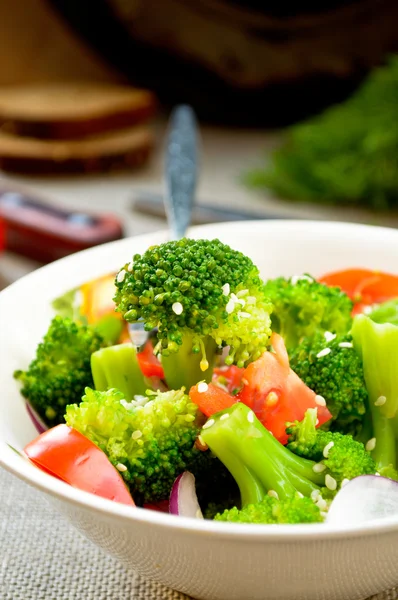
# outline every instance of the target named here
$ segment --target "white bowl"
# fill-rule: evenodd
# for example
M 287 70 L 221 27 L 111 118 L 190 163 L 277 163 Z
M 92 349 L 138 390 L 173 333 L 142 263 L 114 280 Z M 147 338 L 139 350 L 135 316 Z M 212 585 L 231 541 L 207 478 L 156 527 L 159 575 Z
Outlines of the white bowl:
M 166 239 L 166 233 L 157 233 L 120 241 L 79 253 L 47 266 L 18 281 L 0 294 L 0 325 L 1 337 L 0 362 L 0 464 L 18 477 L 39 489 L 88 538 L 141 574 L 196 598 L 210 600 L 346 600 L 363 598 L 398 584 L 398 517 L 364 525 L 340 528 L 323 524 L 261 526 L 239 525 L 182 518 L 120 505 L 73 488 L 38 470 L 10 449 L 9 444 L 19 449 L 36 436 L 12 375 L 15 369 L 27 366 L 52 316 L 50 303 L 53 298 L 88 279 L 116 270 L 134 254 Z M 265 277 L 309 272 L 316 275 L 338 268 L 361 266 L 397 272 L 398 230 L 339 223 L 286 221 L 260 221 L 207 226 L 190 230 L 191 237 L 216 237 L 251 256 Z

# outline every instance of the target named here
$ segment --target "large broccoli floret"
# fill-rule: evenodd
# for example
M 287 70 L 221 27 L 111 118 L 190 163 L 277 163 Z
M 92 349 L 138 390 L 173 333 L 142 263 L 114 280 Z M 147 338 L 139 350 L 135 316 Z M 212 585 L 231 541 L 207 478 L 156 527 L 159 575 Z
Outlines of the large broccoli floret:
M 271 496 L 265 496 L 262 501 L 256 504 L 251 504 L 241 509 L 233 507 L 215 515 L 214 520 L 236 523 L 267 524 L 308 523 L 323 522 L 323 517 L 319 508 L 310 498 L 298 496 L 291 498 L 280 500 Z
M 294 349 L 302 338 L 310 338 L 319 332 L 330 331 L 334 333 L 346 333 L 352 324 L 351 312 L 353 304 L 349 297 L 337 287 L 330 287 L 318 282 L 308 275 L 288 278 L 280 277 L 268 281 L 265 286 L 265 291 L 274 307 L 272 314 L 272 330 L 282 335 L 288 350 Z
M 303 420 L 290 425 L 287 429 L 289 440 L 287 448 L 296 454 L 311 460 L 316 461 L 318 470 L 328 475 L 327 486 L 321 491 L 324 498 L 333 495 L 335 489 L 340 488 L 344 480 L 349 480 L 361 475 L 374 474 L 376 470 L 376 465 L 370 454 L 362 443 L 353 439 L 352 435 L 345 435 L 337 432 L 323 431 L 316 428 L 317 413 L 316 409 L 308 409 Z
M 197 477 L 199 487 L 203 488 L 202 475 L 207 472 L 209 484 L 214 484 L 213 475 L 218 472 L 221 486 L 224 480 L 222 471 L 226 471 L 219 462 L 209 451 L 205 452 L 196 449 L 195 442 L 203 422 L 203 417 L 196 406 L 183 391 L 148 392 L 146 396 L 137 396 L 134 401 L 128 402 L 120 391 L 113 389 L 101 392 L 87 388 L 81 404 L 67 407 L 66 422 L 91 440 L 105 452 L 111 461 L 120 471 L 124 479 L 129 486 L 136 503 L 168 499 L 174 479 L 185 470 L 190 470 Z
M 259 271 L 248 257 L 217 240 L 203 240 L 183 239 L 151 247 L 142 255 L 135 255 L 131 263 L 125 265 L 119 272 L 115 281 L 117 290 L 115 297 L 117 308 L 128 322 L 143 321 L 147 330 L 158 328 L 158 345 L 156 350 L 160 352 L 167 382 L 170 387 L 177 389 L 183 385 L 188 388 L 203 379 L 210 381 L 217 347 L 229 346 L 226 364 L 236 364 L 241 367 L 258 358 L 266 349 L 271 332 L 270 319 L 271 305 L 264 293 L 264 285 L 259 276 Z
M 64 422 L 65 409 L 68 404 L 79 402 L 86 386 L 93 386 L 93 382 L 90 365 L 91 355 L 105 345 L 102 336 L 92 328 L 76 323 L 71 319 L 57 316 L 51 322 L 48 330 L 42 341 L 38 346 L 35 357 L 26 371 L 19 370 L 14 373 L 14 377 L 22 383 L 21 393 L 38 413 L 45 423 L 51 426 Z
M 296 349 L 290 353 L 290 366 L 305 383 L 309 387 L 325 400 L 328 408 L 333 416 L 333 420 L 326 424 L 331 430 L 356 435 L 360 430 L 363 422 L 368 400 L 368 395 L 365 383 L 361 358 L 353 347 L 352 338 L 349 334 L 338 335 L 328 332 L 316 334 L 313 338 L 305 338 Z
M 366 447 L 371 450 L 379 471 L 384 475 L 396 478 L 397 463 L 396 446 L 398 438 L 398 326 L 390 323 L 377 323 L 365 315 L 357 315 L 354 320 L 352 331 L 354 345 L 362 357 L 365 380 L 369 396 L 370 415 L 373 429 Z

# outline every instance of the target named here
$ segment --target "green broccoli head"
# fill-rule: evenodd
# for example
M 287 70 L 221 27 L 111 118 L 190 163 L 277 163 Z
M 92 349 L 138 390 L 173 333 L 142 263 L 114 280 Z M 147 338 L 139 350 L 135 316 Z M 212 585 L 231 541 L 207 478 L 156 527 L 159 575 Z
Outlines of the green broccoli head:
M 326 401 L 327 406 L 333 416 L 332 421 L 327 424 L 331 429 L 346 433 L 357 434 L 361 428 L 368 402 L 368 395 L 365 383 L 361 358 L 353 347 L 352 339 L 349 334 L 337 335 L 330 332 L 319 332 L 311 338 L 305 338 L 290 354 L 290 366 L 307 385 Z
M 265 292 L 274 307 L 272 314 L 272 330 L 278 332 L 283 337 L 288 350 L 294 349 L 298 345 L 302 338 L 310 338 L 319 332 L 330 331 L 334 333 L 346 333 L 350 328 L 352 322 L 351 313 L 353 304 L 349 297 L 337 287 L 330 287 L 318 282 L 312 277 L 308 275 L 288 278 L 280 277 L 268 281 L 265 285 Z
M 65 409 L 68 404 L 79 402 L 86 386 L 93 385 L 90 362 L 93 353 L 106 345 L 101 335 L 93 329 L 84 325 L 76 323 L 71 319 L 56 316 L 51 322 L 47 332 L 37 348 L 36 355 L 26 371 L 19 370 L 14 373 L 14 377 L 22 383 L 21 393 L 28 401 L 41 417 L 45 423 L 51 426 L 64 422 Z
M 266 524 L 281 524 L 314 523 L 323 521 L 323 514 L 318 506 L 310 498 L 298 496 L 282 500 L 276 498 L 271 496 L 265 496 L 261 502 L 255 504 L 251 504 L 241 509 L 233 507 L 215 515 L 214 519 L 218 521 L 223 521 L 235 523 Z
M 362 443 L 353 439 L 352 435 L 346 435 L 336 432 L 324 431 L 316 428 L 317 409 L 308 409 L 303 420 L 304 421 L 292 423 L 287 429 L 289 440 L 287 448 L 299 456 L 312 460 L 316 462 L 315 469 L 325 475 L 325 486 L 322 491 L 323 497 L 331 497 L 344 484 L 344 480 L 349 480 L 361 475 L 376 474 L 376 465 L 370 454 Z
M 185 470 L 189 470 L 194 473 L 202 496 L 205 495 L 203 475 L 207 473 L 207 480 L 216 483 L 213 479 L 219 479 L 225 482 L 219 461 L 208 451 L 204 452 L 196 449 L 195 442 L 203 422 L 202 415 L 183 390 L 162 392 L 149 392 L 144 396 L 136 396 L 134 401 L 128 401 L 119 390 L 95 391 L 86 387 L 85 395 L 79 405 L 68 406 L 66 412 L 66 421 L 69 426 L 75 428 L 101 448 L 120 472 L 129 487 L 136 502 L 151 502 L 168 498 L 174 481 L 179 474 Z
M 264 293 L 264 286 L 258 270 L 249 258 L 217 240 L 204 240 L 182 239 L 151 247 L 142 255 L 135 255 L 131 263 L 125 265 L 118 273 L 115 282 L 117 290 L 115 297 L 117 308 L 128 322 L 143 321 L 147 330 L 158 328 L 159 349 L 164 358 L 178 352 L 186 337 L 190 335 L 190 347 L 193 353 L 202 355 L 202 370 L 206 371 L 208 360 L 205 355 L 204 340 L 211 338 L 217 347 L 228 346 L 229 352 L 226 363 L 244 366 L 259 357 L 266 349 L 271 332 L 270 325 L 271 305 Z

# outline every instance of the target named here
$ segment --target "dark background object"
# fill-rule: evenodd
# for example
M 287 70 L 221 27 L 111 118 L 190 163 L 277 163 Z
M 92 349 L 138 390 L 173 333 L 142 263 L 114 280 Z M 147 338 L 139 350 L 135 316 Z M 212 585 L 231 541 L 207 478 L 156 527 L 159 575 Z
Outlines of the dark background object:
M 303 0 L 293 8 L 288 0 L 269 3 L 253 0 L 246 2 L 238 0 L 86 0 L 48 0 L 81 37 L 134 84 L 152 89 L 167 107 L 181 102 L 191 104 L 201 120 L 208 120 L 222 124 L 279 126 L 299 120 L 344 97 L 352 91 L 370 68 L 382 61 L 387 53 L 398 50 L 398 3 L 394 0 L 324 1 Z

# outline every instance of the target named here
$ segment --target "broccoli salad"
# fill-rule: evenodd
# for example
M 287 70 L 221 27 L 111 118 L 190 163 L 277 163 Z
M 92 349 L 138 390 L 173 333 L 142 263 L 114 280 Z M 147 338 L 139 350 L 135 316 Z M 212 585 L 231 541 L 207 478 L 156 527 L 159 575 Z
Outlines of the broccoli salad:
M 337 498 L 356 481 L 398 481 L 396 448 L 398 431 L 398 276 L 362 268 L 349 268 L 316 278 L 307 273 L 264 280 L 250 258 L 217 240 L 183 239 L 150 247 L 141 255 L 134 255 L 119 271 L 89 282 L 53 301 L 55 314 L 29 366 L 14 373 L 28 411 L 40 435 L 24 448 L 25 456 L 39 468 L 77 488 L 135 507 L 224 522 L 262 524 L 320 523 L 326 521 Z M 137 348 L 132 332 L 133 327 L 141 327 L 142 344 Z

